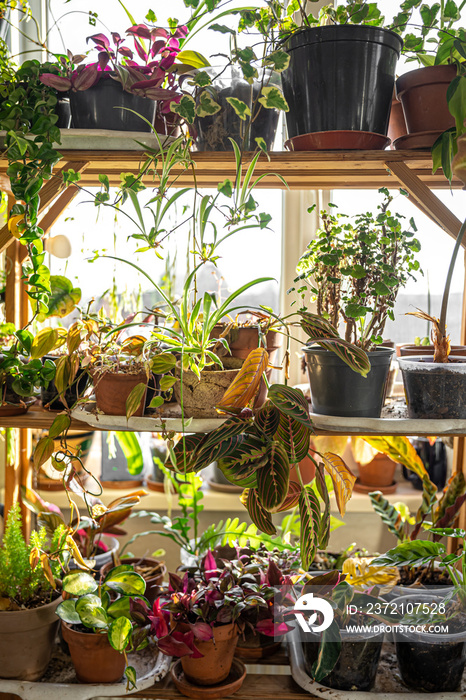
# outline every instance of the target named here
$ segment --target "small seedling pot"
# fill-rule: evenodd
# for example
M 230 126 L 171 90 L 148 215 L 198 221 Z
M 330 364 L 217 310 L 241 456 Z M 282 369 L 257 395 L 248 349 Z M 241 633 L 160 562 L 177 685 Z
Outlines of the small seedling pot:
M 466 419 L 466 360 L 462 357 L 450 357 L 448 363 L 433 363 L 433 357 L 418 356 L 407 358 L 400 358 L 399 362 L 402 374 L 405 391 L 409 418 L 422 419 Z
M 461 681 L 466 660 L 466 631 L 449 634 L 435 634 L 411 632 L 402 632 L 398 630 L 394 634 L 397 658 L 402 680 L 407 686 L 416 690 L 430 693 L 453 692 L 457 690 Z M 443 599 L 430 595 L 413 594 L 397 599 L 397 605 L 413 602 L 413 604 L 439 602 Z M 433 613 L 432 618 L 432 624 L 437 624 Z
M 367 691 L 371 689 L 374 683 L 384 637 L 384 632 L 357 634 L 351 634 L 341 629 L 341 636 L 342 642 L 340 655 L 336 664 L 330 674 L 321 681 L 322 685 L 339 690 L 352 690 Z M 311 669 L 318 656 L 320 635 L 306 632 L 300 630 L 306 672 L 311 675 Z

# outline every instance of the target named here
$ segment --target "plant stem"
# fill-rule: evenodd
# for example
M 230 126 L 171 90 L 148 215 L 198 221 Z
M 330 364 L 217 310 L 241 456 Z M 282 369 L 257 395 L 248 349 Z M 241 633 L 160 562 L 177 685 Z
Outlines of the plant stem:
M 451 284 L 454 269 L 459 250 L 466 231 L 466 218 L 462 225 L 456 240 L 455 245 L 449 267 L 442 301 L 439 323 L 439 328 L 442 335 L 446 337 L 446 320 L 448 303 Z

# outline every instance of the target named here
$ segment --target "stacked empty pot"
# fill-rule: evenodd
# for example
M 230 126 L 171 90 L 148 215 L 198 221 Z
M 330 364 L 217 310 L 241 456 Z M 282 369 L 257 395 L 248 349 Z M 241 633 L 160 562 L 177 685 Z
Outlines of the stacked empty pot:
M 421 68 L 407 73 L 399 77 L 396 82 L 396 98 L 401 101 L 407 128 L 407 135 L 397 138 L 394 144 L 396 149 L 428 149 L 432 147 L 439 136 L 445 131 L 455 126 L 455 121 L 448 108 L 447 97 L 447 89 L 457 73 L 456 65 L 438 65 Z

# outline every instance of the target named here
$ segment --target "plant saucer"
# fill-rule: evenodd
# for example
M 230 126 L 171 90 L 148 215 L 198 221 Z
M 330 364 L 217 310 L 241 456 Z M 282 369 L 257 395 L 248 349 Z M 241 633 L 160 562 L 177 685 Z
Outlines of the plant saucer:
M 185 696 L 197 700 L 211 700 L 228 697 L 240 689 L 246 676 L 246 668 L 243 662 L 237 658 L 234 658 L 231 670 L 229 675 L 222 683 L 212 686 L 200 686 L 190 682 L 186 678 L 183 671 L 180 658 L 175 662 L 171 670 L 171 677 L 179 692 Z

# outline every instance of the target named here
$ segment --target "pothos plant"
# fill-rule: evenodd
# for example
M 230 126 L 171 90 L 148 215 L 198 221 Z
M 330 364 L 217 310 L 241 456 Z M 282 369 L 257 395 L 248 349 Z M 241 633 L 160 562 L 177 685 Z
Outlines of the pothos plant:
M 83 629 L 96 634 L 106 634 L 110 646 L 125 656 L 125 676 L 127 680 L 127 691 L 136 688 L 136 671 L 128 662 L 127 654 L 132 651 L 139 651 L 148 646 L 149 640 L 146 631 L 132 614 L 131 607 L 144 599 L 146 584 L 143 578 L 135 572 L 133 566 L 123 564 L 110 570 L 100 585 L 93 576 L 83 571 L 72 572 L 63 578 L 63 591 L 70 596 L 58 605 L 56 612 L 62 621 L 79 631 Z
M 325 471 L 331 476 L 339 511 L 343 515 L 356 478 L 339 456 L 329 453 L 319 454 L 310 447 L 310 439 L 313 432 L 306 399 L 300 390 L 280 385 L 269 386 L 267 402 L 258 411 L 251 408 L 268 362 L 268 354 L 262 347 L 250 353 L 237 377 L 226 392 L 217 411 L 230 417 L 213 432 L 182 436 L 175 445 L 172 435 L 168 440 L 169 454 L 166 465 L 181 475 L 199 471 L 221 458 L 224 472 L 232 482 L 245 487 L 242 497 L 242 501 L 255 525 L 266 534 L 273 535 L 276 531 L 271 514 L 299 506 L 301 521 L 301 555 L 304 569 L 308 568 L 318 546 L 325 548 L 330 534 L 330 501 L 325 482 Z M 311 485 L 302 483 L 298 463 L 308 455 L 316 466 L 316 486 L 325 510 L 321 515 L 319 499 Z M 296 465 L 299 482 L 290 480 L 291 465 Z
M 9 164 L 7 169 L 11 190 L 16 202 L 8 213 L 8 228 L 12 236 L 18 239 L 27 248 L 28 256 L 23 271 L 28 294 L 37 313 L 47 311 L 50 294 L 50 272 L 44 262 L 43 232 L 39 224 L 40 200 L 39 194 L 44 182 L 52 177 L 52 170 L 62 156 L 53 145 L 60 142 L 60 132 L 56 125 L 58 118 L 56 111 L 57 99 L 56 91 L 42 84 L 39 77 L 44 70 L 56 70 L 52 64 L 41 64 L 37 61 L 25 61 L 15 73 L 14 78 L 3 87 L 3 97 L 0 113 L 0 127 L 6 131 L 5 144 L 5 155 Z M 75 175 L 71 171 L 64 176 L 66 184 L 73 182 Z
M 405 229 L 404 217 L 392 211 L 390 207 L 393 197 L 386 188 L 381 188 L 380 193 L 384 195 L 378 214 L 364 213 L 351 218 L 339 213 L 321 212 L 323 225 L 300 259 L 297 268 L 299 275 L 294 279 L 295 286 L 288 291 L 296 291 L 301 296 L 302 306 L 297 310 L 301 326 L 312 342 L 334 352 L 355 371 L 365 376 L 371 369 L 366 353 L 382 343 L 385 324 L 388 319 L 394 320 L 394 306 L 398 292 L 420 268 L 416 255 L 421 245 L 415 236 L 416 228 L 414 220 L 410 219 L 410 227 Z M 317 315 L 306 310 L 307 294 L 317 305 Z M 340 324 L 344 327 L 343 339 L 339 334 Z

